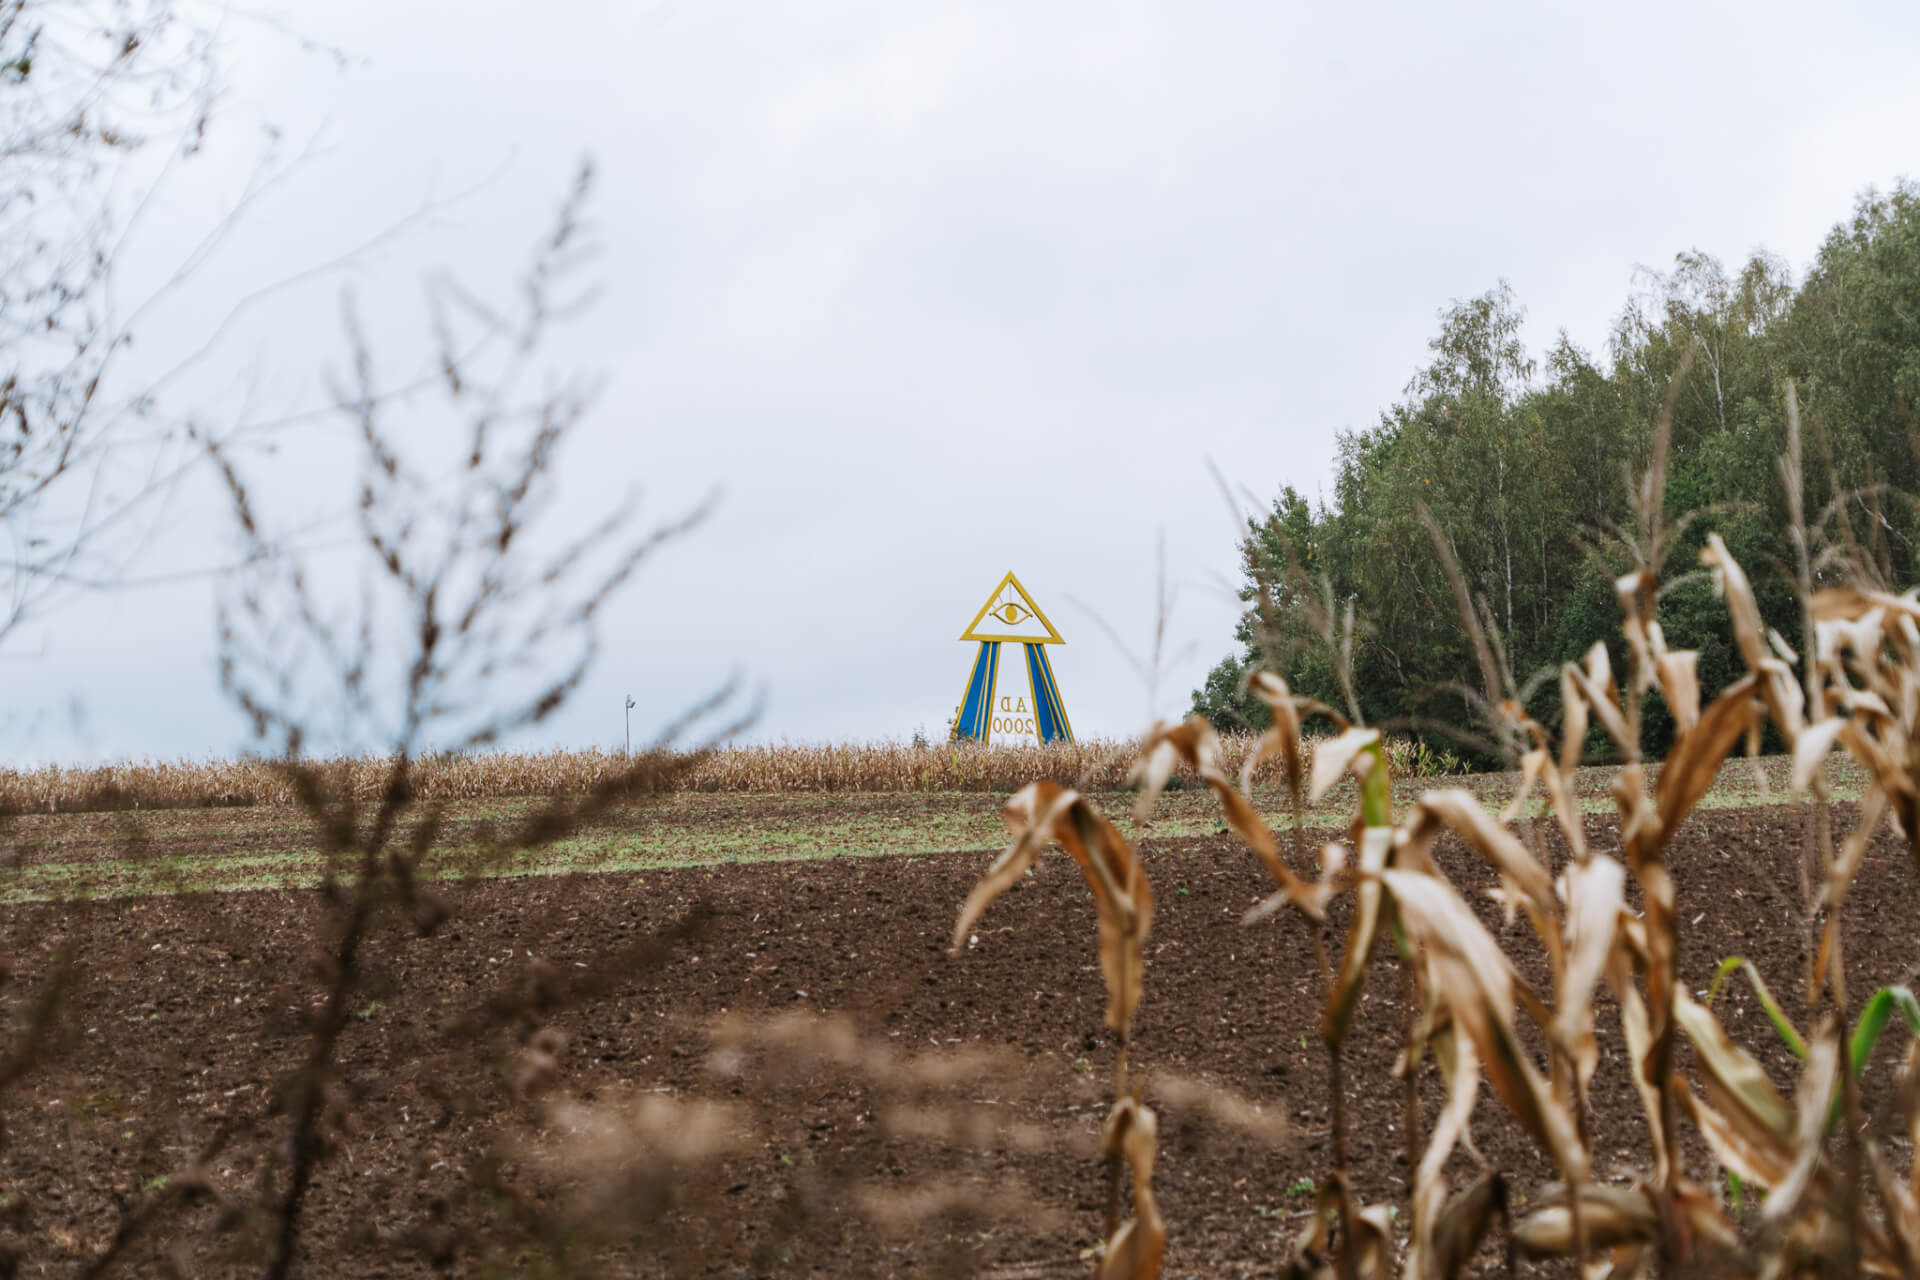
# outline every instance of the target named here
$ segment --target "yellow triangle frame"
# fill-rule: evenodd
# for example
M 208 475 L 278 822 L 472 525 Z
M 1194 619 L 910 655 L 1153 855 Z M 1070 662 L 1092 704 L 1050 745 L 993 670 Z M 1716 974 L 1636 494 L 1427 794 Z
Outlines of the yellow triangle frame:
M 959 639 L 963 641 L 994 642 L 1011 642 L 1033 644 L 1061 644 L 1065 643 L 1044 613 L 1037 605 L 1013 572 L 1009 571 L 995 587 Z M 1030 612 L 1046 630 L 1045 636 L 994 634 L 976 631 L 1001 593 L 1010 584 L 1015 589 L 1024 608 Z

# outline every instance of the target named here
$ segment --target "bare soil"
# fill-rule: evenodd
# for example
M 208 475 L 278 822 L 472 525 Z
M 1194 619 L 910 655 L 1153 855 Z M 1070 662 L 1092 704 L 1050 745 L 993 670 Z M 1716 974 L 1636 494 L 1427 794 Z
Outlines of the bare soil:
M 615 1274 L 1084 1275 L 1107 1197 L 1094 1145 L 1113 1056 L 1093 947 L 1093 909 L 1076 868 L 1056 854 L 988 913 L 963 955 L 946 954 L 955 911 L 992 851 L 493 880 L 439 886 L 452 914 L 426 937 L 396 918 L 372 942 L 329 1106 L 329 1148 L 308 1201 L 298 1275 L 534 1274 L 538 1261 Z M 304 889 L 11 906 L 0 913 L 9 970 L 0 994 L 14 1039 L 63 946 L 77 962 L 51 1047 L 0 1095 L 0 1240 L 24 1275 L 81 1275 L 120 1238 L 119 1274 L 256 1275 L 267 1224 L 250 1205 L 284 1173 L 285 1085 L 300 1068 L 329 908 L 325 893 Z M 1327 1058 L 1317 1039 L 1320 999 L 1305 925 L 1284 916 L 1247 929 L 1238 920 L 1269 888 L 1245 847 L 1224 835 L 1145 842 L 1159 905 L 1133 1059 L 1162 1115 L 1157 1190 L 1171 1230 L 1166 1276 L 1273 1275 L 1311 1199 L 1297 1188 L 1331 1167 Z M 1796 1016 L 1806 957 L 1798 868 L 1805 816 L 1793 808 L 1708 811 L 1687 826 L 1671 856 L 1683 915 L 1683 974 L 1701 992 L 1723 956 L 1749 956 Z M 570 1151 L 556 1102 L 628 1107 L 653 1096 L 700 1095 L 755 1108 L 755 1141 L 660 1202 L 601 1201 L 584 1219 L 547 1162 Z M 972 1141 L 904 1131 L 894 1082 L 769 1051 L 738 1062 L 716 1054 L 707 1031 L 718 1017 L 799 1010 L 843 1015 L 871 1042 L 910 1057 L 1003 1046 L 1010 1058 L 952 1102 L 985 1119 Z M 1403 1018 L 1399 969 L 1379 956 L 1346 1064 L 1351 1163 L 1362 1199 L 1404 1203 L 1408 1173 L 1402 1090 L 1392 1074 Z M 1904 848 L 1882 833 L 1848 902 L 1848 969 L 1855 996 L 1913 977 L 1920 958 L 1915 871 Z M 1639 1168 L 1646 1132 L 1606 1008 L 1592 1110 L 1604 1177 Z M 856 1209 L 870 1190 L 918 1186 L 936 1177 L 1030 1208 L 994 1219 L 929 1210 L 879 1231 Z M 1525 1199 L 1551 1178 L 1547 1166 L 1489 1096 L 1475 1117 L 1478 1148 Z M 1286 1122 L 1273 1142 L 1151 1082 L 1183 1078 L 1220 1085 Z M 1731 1030 L 1791 1089 L 1794 1063 L 1741 985 L 1716 1002 Z M 1884 1092 L 1896 1055 L 1886 1047 L 1865 1075 L 1867 1112 L 1897 1149 Z M 178 1211 L 158 1181 L 197 1167 L 214 1194 Z M 1439 859 L 1456 883 L 1476 891 L 1492 884 L 1478 861 L 1448 842 Z M 1482 915 L 1539 978 L 1531 937 L 1486 900 Z M 560 1259 L 540 1247 L 558 1221 L 579 1227 L 581 1251 Z M 1430 1065 L 1418 1083 L 1429 1120 L 1442 1096 Z

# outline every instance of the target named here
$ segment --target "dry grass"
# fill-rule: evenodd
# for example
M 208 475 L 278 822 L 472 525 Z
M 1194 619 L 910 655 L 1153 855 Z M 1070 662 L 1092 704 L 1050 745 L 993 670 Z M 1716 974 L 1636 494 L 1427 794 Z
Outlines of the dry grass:
M 1087 792 L 1125 789 L 1140 747 L 1134 740 L 1098 740 L 1036 747 L 983 747 L 970 743 L 920 746 L 890 742 L 826 745 L 788 744 L 732 747 L 699 756 L 666 757 L 656 775 L 675 791 L 763 793 L 855 791 L 1012 793 L 1037 777 L 1052 778 Z M 279 764 L 264 760 L 182 760 L 74 768 L 58 766 L 0 772 L 0 812 L 60 813 L 297 804 L 294 781 Z M 490 753 L 427 756 L 414 763 L 411 778 L 417 797 L 428 802 L 512 797 L 587 795 L 629 773 L 635 762 L 619 753 L 591 749 L 524 754 Z M 374 802 L 393 777 L 390 759 L 369 757 L 326 761 L 319 766 L 329 779 L 329 793 Z M 1389 745 L 1397 775 L 1420 776 L 1453 769 L 1452 758 L 1397 741 Z M 1256 741 L 1251 735 L 1223 738 L 1223 755 L 1236 771 Z

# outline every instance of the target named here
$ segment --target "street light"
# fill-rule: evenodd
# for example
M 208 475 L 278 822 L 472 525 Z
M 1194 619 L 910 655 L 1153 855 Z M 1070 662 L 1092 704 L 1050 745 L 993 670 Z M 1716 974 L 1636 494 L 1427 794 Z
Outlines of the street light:
M 626 744 L 625 757 L 630 758 L 631 750 L 631 711 L 637 704 L 630 694 L 625 698 Z

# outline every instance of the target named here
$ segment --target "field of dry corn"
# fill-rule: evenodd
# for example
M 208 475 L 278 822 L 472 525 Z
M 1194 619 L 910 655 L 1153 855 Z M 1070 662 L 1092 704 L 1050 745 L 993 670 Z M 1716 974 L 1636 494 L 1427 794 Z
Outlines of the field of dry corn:
M 1141 744 L 1125 738 L 1031 747 L 985 747 L 969 743 L 926 745 L 892 742 L 817 745 L 795 744 L 733 746 L 695 755 L 660 755 L 650 777 L 676 791 L 775 794 L 797 792 L 1012 792 L 1035 778 L 1052 778 L 1088 791 L 1117 791 L 1125 786 Z M 39 814 L 216 807 L 283 806 L 297 803 L 293 778 L 278 763 L 266 760 L 175 760 L 117 764 L 83 768 L 53 766 L 0 772 L 0 813 Z M 632 772 L 637 759 L 595 748 L 534 753 L 482 753 L 426 756 L 412 763 L 411 777 L 417 798 L 428 802 L 585 795 Z M 392 777 L 392 761 L 381 757 L 308 762 L 327 779 L 329 793 L 373 802 Z M 1388 745 L 1401 777 L 1455 767 L 1452 757 L 1397 739 Z M 1223 756 L 1236 770 L 1256 740 L 1248 734 L 1223 737 Z

